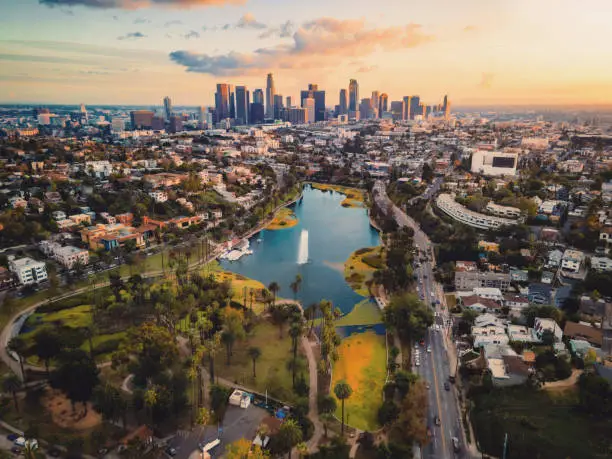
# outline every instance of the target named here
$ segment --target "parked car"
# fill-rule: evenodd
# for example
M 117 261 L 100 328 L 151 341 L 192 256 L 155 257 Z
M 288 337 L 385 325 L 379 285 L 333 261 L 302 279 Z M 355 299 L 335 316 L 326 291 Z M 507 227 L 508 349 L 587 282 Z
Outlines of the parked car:
M 177 451 L 176 449 L 172 447 L 168 447 L 165 451 L 170 457 L 174 457 L 177 453 Z
M 434 422 L 436 426 L 440 426 L 441 424 L 440 418 L 437 416 L 434 417 Z
M 13 433 L 6 435 L 7 440 L 12 441 L 10 442 L 15 442 L 15 439 L 16 441 L 18 437 L 19 439 L 19 435 Z
M 444 383 L 444 388 L 446 391 L 450 391 L 450 384 L 447 382 Z
M 456 452 L 460 452 L 460 446 L 459 439 L 456 437 L 452 437 L 451 439 L 453 447 L 453 450 Z

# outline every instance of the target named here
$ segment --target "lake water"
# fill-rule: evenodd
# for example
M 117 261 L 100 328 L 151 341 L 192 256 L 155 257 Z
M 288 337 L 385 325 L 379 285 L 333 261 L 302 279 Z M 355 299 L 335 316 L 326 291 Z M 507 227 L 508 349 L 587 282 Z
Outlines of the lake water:
M 304 192 L 303 199 L 292 206 L 299 221 L 297 225 L 291 228 L 278 230 L 264 230 L 250 239 L 252 254 L 234 262 L 220 260 L 223 268 L 260 281 L 266 286 L 274 280 L 282 287 L 278 295 L 285 298 L 294 298 L 290 286 L 298 272 L 302 277 L 301 289 L 296 298 L 305 306 L 323 299 L 329 300 L 345 314 L 364 298 L 354 292 L 344 279 L 343 265 L 353 251 L 365 247 L 377 246 L 380 242 L 378 232 L 370 226 L 366 209 L 354 208 L 345 208 L 340 205 L 345 196 L 338 193 L 315 190 L 308 187 Z

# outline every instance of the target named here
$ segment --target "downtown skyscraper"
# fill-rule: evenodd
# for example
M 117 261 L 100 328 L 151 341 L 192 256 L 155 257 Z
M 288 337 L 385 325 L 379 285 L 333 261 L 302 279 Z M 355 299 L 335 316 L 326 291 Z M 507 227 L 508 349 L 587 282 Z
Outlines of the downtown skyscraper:
M 348 113 L 348 101 L 347 90 L 345 89 L 341 89 L 339 95 L 339 110 L 338 114 L 340 115 L 344 115 Z
M 172 104 L 171 100 L 169 96 L 166 96 L 163 101 L 164 103 L 164 112 L 166 120 L 169 121 L 172 115 Z
M 379 116 L 382 117 L 382 115 L 386 112 L 388 112 L 388 97 L 387 93 L 383 93 L 380 95 L 379 104 Z
M 355 79 L 351 79 L 349 83 L 349 106 L 348 108 L 349 112 L 357 112 L 359 108 L 359 85 Z
M 215 122 L 219 122 L 222 120 L 230 117 L 230 85 L 225 83 L 218 83 L 217 86 L 217 91 L 215 94 Z
M 236 123 L 240 125 L 241 124 L 249 124 L 250 100 L 250 94 L 246 86 L 236 86 L 235 94 L 236 114 Z
M 270 119 L 274 118 L 274 104 L 275 86 L 272 72 L 267 75 L 266 95 L 265 108 L 265 114 L 266 118 L 270 118 Z

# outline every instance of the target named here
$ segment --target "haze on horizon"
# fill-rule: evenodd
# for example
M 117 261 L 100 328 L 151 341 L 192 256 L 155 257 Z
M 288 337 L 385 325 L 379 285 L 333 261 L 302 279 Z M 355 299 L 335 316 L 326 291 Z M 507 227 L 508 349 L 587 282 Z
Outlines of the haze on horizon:
M 412 0 L 387 0 L 377 3 L 365 0 L 312 0 L 308 2 L 267 0 L 83 0 L 0 0 L 0 103 L 157 104 L 168 94 L 176 105 L 211 105 L 217 81 L 248 85 L 251 90 L 265 87 L 265 74 L 273 71 L 278 94 L 296 97 L 308 83 L 316 83 L 328 92 L 328 106 L 337 103 L 338 89 L 347 87 L 350 77 L 359 80 L 361 97 L 368 97 L 373 89 L 388 93 L 391 100 L 418 93 L 426 103 L 435 104 L 448 92 L 454 106 L 519 105 L 599 106 L 612 104 L 612 10 L 608 0 L 536 0 L 478 0 L 417 2 Z

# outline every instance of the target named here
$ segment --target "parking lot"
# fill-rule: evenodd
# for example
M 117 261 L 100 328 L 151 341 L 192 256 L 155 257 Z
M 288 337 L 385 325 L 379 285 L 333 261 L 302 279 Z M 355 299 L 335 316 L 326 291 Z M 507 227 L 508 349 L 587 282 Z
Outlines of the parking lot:
M 169 441 L 169 446 L 176 450 L 175 459 L 188 459 L 194 451 L 197 451 L 200 444 L 204 445 L 213 441 L 218 438 L 222 441 L 215 449 L 209 452 L 213 458 L 219 457 L 224 450 L 225 446 L 241 438 L 252 440 L 255 436 L 261 421 L 269 415 L 268 411 L 252 405 L 245 409 L 230 405 L 227 409 L 223 422 L 219 427 L 198 427 L 191 431 L 180 431 L 174 438 Z

